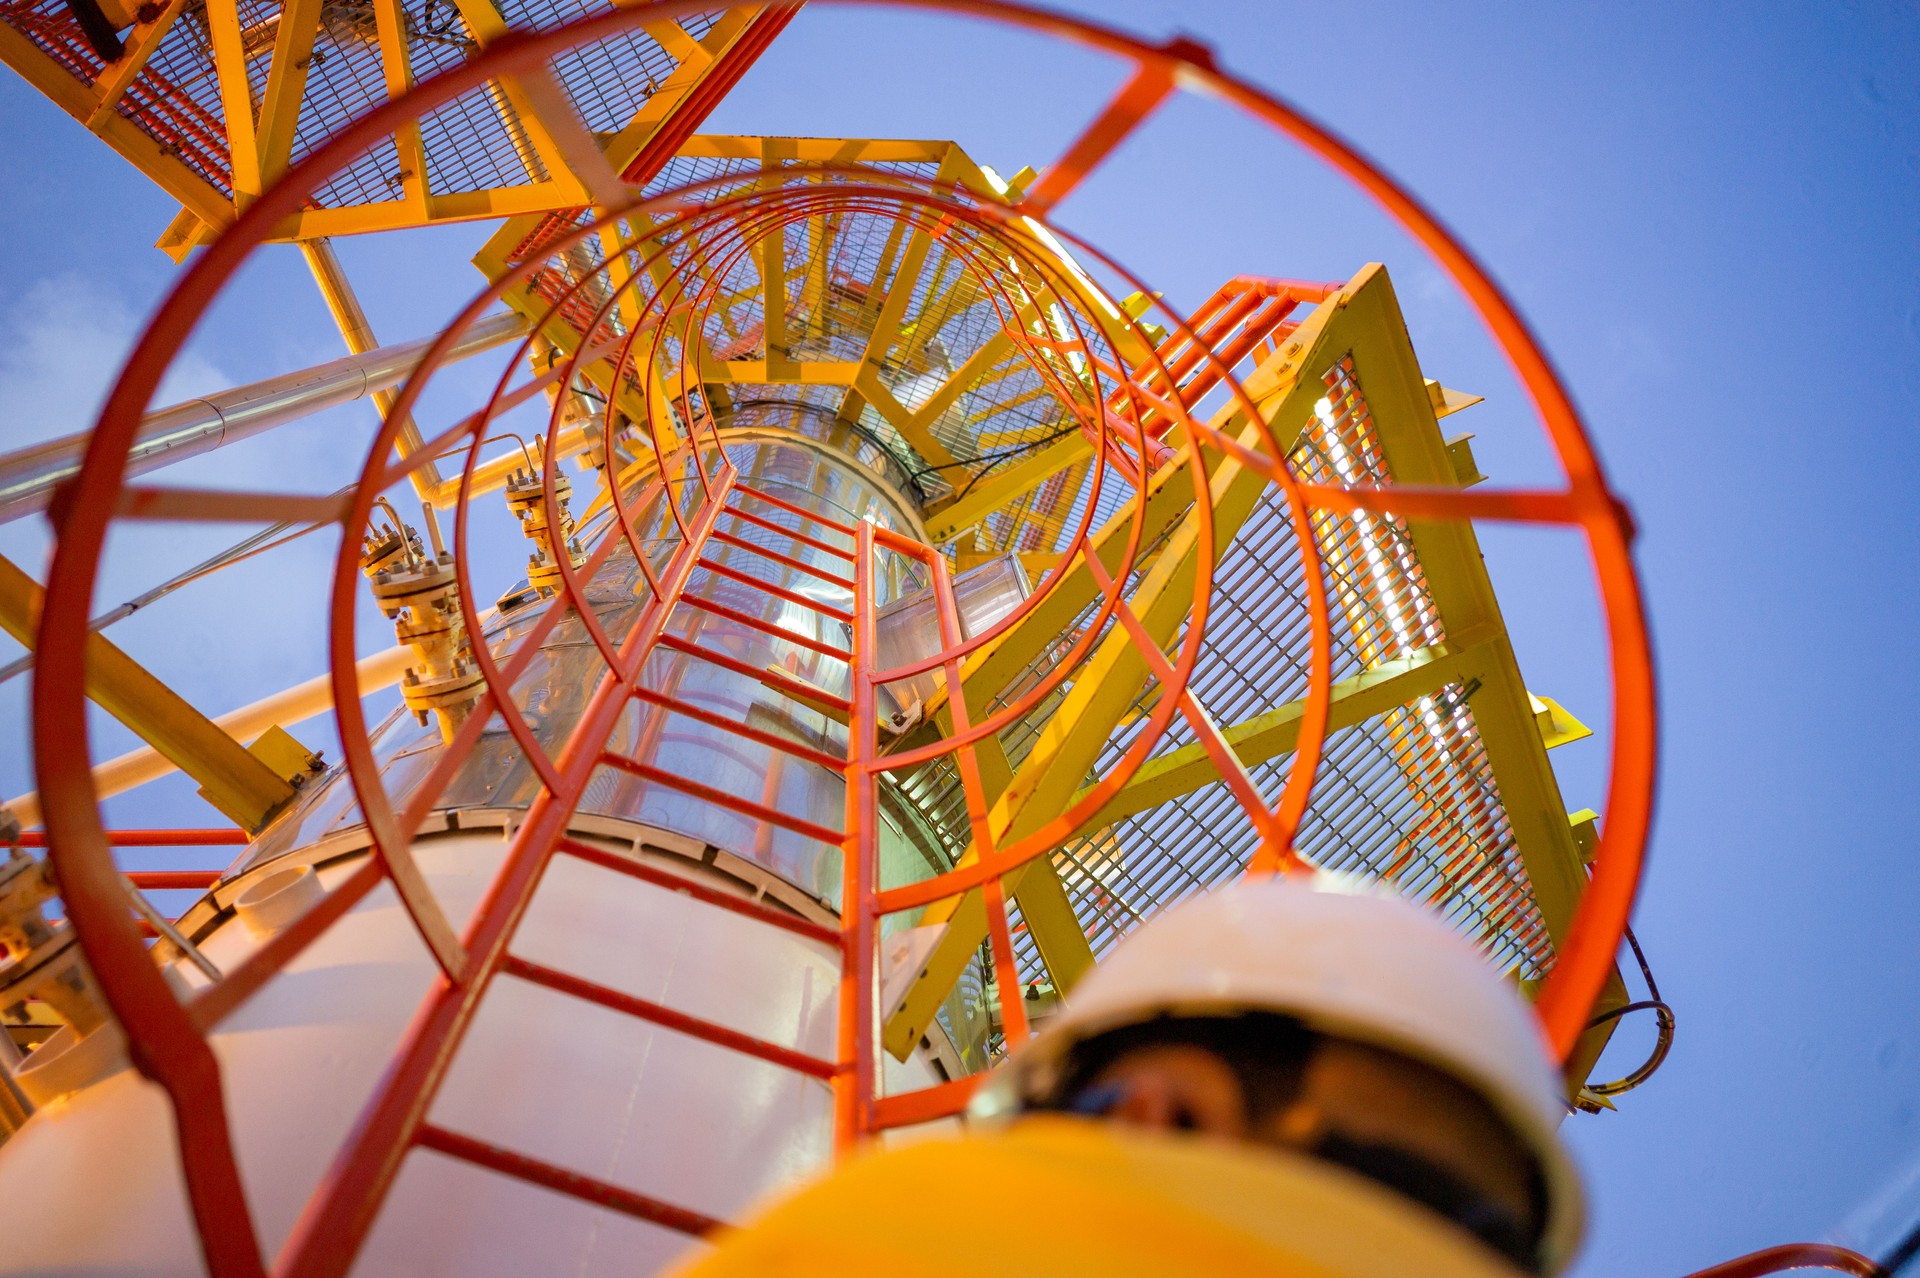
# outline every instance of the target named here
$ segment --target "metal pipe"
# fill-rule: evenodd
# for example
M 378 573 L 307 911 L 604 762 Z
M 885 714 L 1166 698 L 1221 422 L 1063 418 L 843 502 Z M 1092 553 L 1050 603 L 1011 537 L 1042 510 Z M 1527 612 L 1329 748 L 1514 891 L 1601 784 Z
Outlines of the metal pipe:
M 135 912 L 152 927 L 156 934 L 185 957 L 211 981 L 218 982 L 223 974 L 199 949 L 176 928 L 172 920 L 152 905 L 141 890 L 128 876 L 122 875 L 129 899 Z
M 158 410 L 145 416 L 126 465 L 128 476 L 144 473 L 401 384 L 414 370 L 434 339 L 428 338 L 388 346 Z M 0 524 L 44 508 L 56 487 L 76 473 L 90 432 L 79 432 L 0 457 Z M 451 363 L 490 350 L 527 332 L 524 318 L 508 312 L 477 321 L 448 352 L 443 363 Z

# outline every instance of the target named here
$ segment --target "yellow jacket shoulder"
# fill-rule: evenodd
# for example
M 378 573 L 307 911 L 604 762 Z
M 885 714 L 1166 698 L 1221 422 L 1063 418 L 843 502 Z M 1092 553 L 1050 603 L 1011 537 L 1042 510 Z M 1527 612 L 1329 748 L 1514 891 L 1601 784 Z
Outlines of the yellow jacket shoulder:
M 1227 1274 L 1274 1278 L 1513 1278 L 1515 1270 L 1452 1226 L 1364 1179 L 1314 1161 L 1189 1137 L 1136 1134 L 1074 1119 L 1026 1119 L 995 1134 L 923 1141 L 863 1156 L 786 1198 L 679 1271 L 679 1278 L 817 1278 L 893 1274 L 930 1278 L 1116 1278 L 1121 1276 Z

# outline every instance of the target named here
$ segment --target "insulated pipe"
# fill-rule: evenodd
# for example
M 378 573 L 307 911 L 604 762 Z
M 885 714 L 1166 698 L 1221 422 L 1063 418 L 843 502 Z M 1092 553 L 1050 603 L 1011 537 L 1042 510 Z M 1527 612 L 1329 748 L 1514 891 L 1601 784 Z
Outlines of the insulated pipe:
M 434 339 L 428 338 L 392 345 L 151 412 L 144 417 L 126 466 L 128 475 L 140 474 L 195 456 L 310 415 L 399 385 L 414 370 Z M 56 487 L 78 471 L 89 433 L 82 432 L 46 442 L 0 457 L 0 524 L 44 508 Z M 507 312 L 476 322 L 446 354 L 445 364 L 490 350 L 527 332 L 524 318 Z
M 276 726 L 286 727 L 324 712 L 333 705 L 330 676 L 324 674 L 216 718 L 213 722 L 237 739 L 243 741 Z M 143 747 L 96 766 L 93 770 L 94 783 L 101 798 L 119 794 L 177 770 L 177 766 L 153 747 Z M 411 646 L 402 645 L 361 659 L 355 667 L 362 696 L 398 684 L 415 653 Z M 9 800 L 5 805 L 25 828 L 38 826 L 42 820 L 37 791 Z

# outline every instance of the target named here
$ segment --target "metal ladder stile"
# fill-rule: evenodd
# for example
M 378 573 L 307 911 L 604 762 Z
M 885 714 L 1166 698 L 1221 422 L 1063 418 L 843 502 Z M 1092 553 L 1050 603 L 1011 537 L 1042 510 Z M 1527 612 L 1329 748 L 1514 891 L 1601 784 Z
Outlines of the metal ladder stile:
M 503 973 L 828 1082 L 835 1092 L 835 1147 L 844 1151 L 869 1129 L 874 1061 L 872 1014 L 874 865 L 872 813 L 873 689 L 863 665 L 872 651 L 871 524 L 843 525 L 742 483 L 730 463 L 713 479 L 708 497 L 659 579 L 661 592 L 620 646 L 620 668 L 608 671 L 557 759 L 564 793 L 541 792 L 463 939 L 469 960 L 459 980 L 443 983 L 428 997 L 358 1128 L 299 1221 L 274 1267 L 277 1275 L 341 1275 L 349 1271 L 409 1148 L 423 1148 L 688 1235 L 702 1236 L 725 1224 L 714 1217 L 431 1124 L 426 1117 L 491 976 Z M 839 1058 L 817 1057 L 520 957 L 509 946 L 548 862 L 557 852 L 834 947 L 842 967 Z M 843 848 L 849 867 L 839 929 L 567 836 L 567 825 L 590 777 L 603 765 Z M 848 831 L 832 830 L 605 749 L 629 700 L 699 721 L 846 776 Z M 746 673 L 781 691 L 784 682 L 810 702 L 826 701 L 849 716 L 848 754 L 843 758 L 711 712 L 640 684 L 652 652 L 663 649 Z M 839 699 L 666 632 L 668 624 L 686 608 L 713 614 L 849 663 L 852 697 Z M 853 624 L 853 649 L 838 649 L 687 591 L 696 568 Z M 783 568 L 805 572 L 851 592 L 851 608 L 841 610 L 707 558 L 710 541 L 743 549 Z M 723 514 L 779 534 L 802 546 L 853 562 L 853 577 L 844 579 L 715 528 Z M 737 494 L 856 541 L 853 553 L 730 504 Z

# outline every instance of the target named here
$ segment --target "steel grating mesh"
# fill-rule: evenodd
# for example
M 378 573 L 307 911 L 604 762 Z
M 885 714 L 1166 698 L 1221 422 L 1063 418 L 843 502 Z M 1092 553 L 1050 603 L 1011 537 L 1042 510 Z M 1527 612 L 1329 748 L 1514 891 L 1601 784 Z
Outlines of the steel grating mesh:
M 214 76 L 203 1 L 190 6 L 170 27 L 147 64 L 127 88 L 115 110 L 136 125 L 164 150 L 224 195 L 232 193 L 225 120 Z M 0 20 L 28 39 L 62 69 L 84 84 L 94 85 L 105 65 L 85 40 L 78 23 L 60 0 L 16 0 L 0 6 Z
M 233 194 L 229 144 L 208 29 L 205 0 L 190 0 L 113 109 L 227 198 Z M 325 0 L 320 17 L 290 155 L 294 163 L 389 97 L 371 0 Z M 463 94 L 421 121 L 430 188 L 437 193 L 459 193 L 522 185 L 546 176 L 514 111 L 496 85 Z M 652 37 L 637 29 L 570 50 L 554 60 L 554 69 L 590 128 L 607 133 L 624 127 L 678 64 Z M 0 17 L 75 79 L 91 86 L 105 68 L 61 0 L 12 0 L 0 6 Z M 452 0 L 405 0 L 401 7 L 411 78 L 419 81 L 471 59 L 478 48 Z M 315 203 L 326 208 L 393 201 L 402 194 L 399 153 L 391 138 L 380 142 L 315 193 Z M 240 0 L 239 17 L 249 85 L 256 111 L 266 88 L 281 7 L 272 0 Z M 545 30 L 612 7 L 601 0 L 503 0 L 501 15 L 511 27 Z M 720 14 L 695 14 L 680 23 L 696 41 L 706 35 Z
M 1300 851 L 1318 865 L 1389 881 L 1478 940 L 1494 961 L 1528 979 L 1550 969 L 1553 952 L 1473 720 L 1472 685 L 1453 684 L 1328 738 L 1318 781 L 1299 835 Z M 1228 549 L 1216 574 L 1212 611 L 1192 689 L 1218 723 L 1241 722 L 1300 697 L 1306 691 L 1309 642 L 1305 588 L 1287 509 L 1278 491 L 1270 489 Z M 1070 842 L 1054 858 L 1096 952 L 1103 951 L 1142 917 L 1190 893 L 1243 872 L 1257 838 L 1224 782 L 1217 782 Z M 1446 639 L 1403 524 L 1387 517 L 1321 515 L 1316 528 L 1334 604 L 1335 680 Z M 1314 482 L 1348 484 L 1392 482 L 1350 360 L 1341 360 L 1324 378 L 1328 391 L 1291 458 L 1297 474 Z M 1270 803 L 1278 800 L 1290 754 L 1251 767 L 1252 780 Z M 1114 734 L 1093 773 L 1112 768 L 1133 738 L 1137 718 Z M 1177 717 L 1155 756 L 1193 744 L 1192 731 Z M 1018 959 L 1029 978 L 1041 969 L 1032 941 L 1022 935 Z M 1045 719 L 1039 714 L 1005 743 L 1018 755 Z M 1154 690 L 1147 690 L 1135 707 L 1145 711 Z

